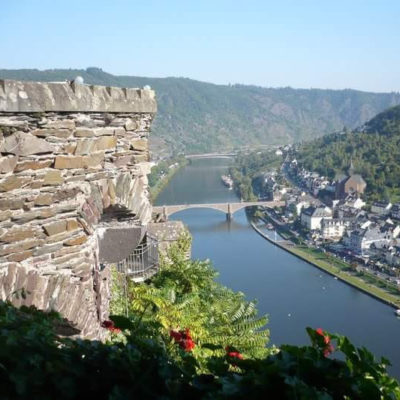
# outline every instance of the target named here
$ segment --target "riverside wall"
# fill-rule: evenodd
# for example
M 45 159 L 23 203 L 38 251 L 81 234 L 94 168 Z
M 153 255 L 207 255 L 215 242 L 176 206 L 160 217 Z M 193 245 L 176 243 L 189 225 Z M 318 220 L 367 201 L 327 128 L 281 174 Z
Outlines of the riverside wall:
M 78 84 L 74 82 L 42 83 L 0 80 L 0 298 L 10 300 L 17 305 L 34 305 L 45 310 L 50 309 L 58 311 L 86 337 L 100 337 L 105 334 L 99 324 L 107 317 L 110 285 L 109 269 L 99 261 L 99 248 L 102 236 L 108 227 L 118 227 L 122 218 L 126 226 L 145 227 L 151 219 L 152 208 L 148 196 L 147 175 L 150 171 L 148 141 L 151 124 L 156 111 L 155 93 L 150 89 L 126 89 Z M 26 292 L 26 298 L 15 295 L 23 288 Z

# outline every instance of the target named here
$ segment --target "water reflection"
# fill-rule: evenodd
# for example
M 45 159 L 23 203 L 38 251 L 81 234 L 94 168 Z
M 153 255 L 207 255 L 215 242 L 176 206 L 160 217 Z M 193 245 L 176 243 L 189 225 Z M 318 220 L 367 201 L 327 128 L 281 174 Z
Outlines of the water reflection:
M 192 257 L 202 259 L 209 258 L 220 273 L 219 280 L 228 287 L 245 293 L 249 299 L 257 299 L 259 312 L 269 315 L 270 342 L 278 345 L 282 343 L 303 344 L 309 343 L 305 331 L 305 326 L 322 327 L 328 331 L 344 333 L 358 346 L 366 346 L 378 356 L 382 355 L 390 359 L 394 365 L 391 372 L 400 378 L 400 345 L 393 345 L 400 336 L 400 320 L 395 318 L 393 309 L 352 288 L 278 248 L 257 234 L 249 225 L 243 210 L 236 212 L 232 221 L 226 221 L 224 213 L 209 209 L 190 209 L 176 214 L 170 219 L 181 219 L 189 228 L 193 236 Z M 158 199 L 157 204 L 208 203 L 237 201 L 236 195 L 221 184 L 220 176 L 227 171 L 226 160 L 197 160 L 178 173 Z

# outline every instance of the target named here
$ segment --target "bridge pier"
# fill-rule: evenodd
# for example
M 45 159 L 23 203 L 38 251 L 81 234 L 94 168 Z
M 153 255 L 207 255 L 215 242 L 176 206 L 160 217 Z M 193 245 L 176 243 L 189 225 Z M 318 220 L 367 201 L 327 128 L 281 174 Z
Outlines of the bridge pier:
M 229 202 L 228 204 L 226 216 L 226 220 L 229 221 L 231 221 L 233 217 L 233 215 L 231 209 L 231 205 Z
M 165 205 L 163 207 L 163 217 L 164 221 L 167 221 L 168 219 L 167 209 Z

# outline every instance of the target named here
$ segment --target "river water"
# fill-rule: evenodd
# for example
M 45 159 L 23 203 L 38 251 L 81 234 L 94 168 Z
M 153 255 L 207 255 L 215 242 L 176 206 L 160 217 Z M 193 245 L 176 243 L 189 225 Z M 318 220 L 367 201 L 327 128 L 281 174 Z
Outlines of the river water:
M 270 343 L 278 345 L 285 343 L 301 345 L 309 343 L 305 330 L 306 325 L 315 328 L 321 327 L 327 331 L 347 335 L 356 346 L 366 346 L 378 357 L 383 356 L 389 359 L 394 366 L 389 369 L 393 375 L 400 379 L 400 319 L 395 316 L 394 309 L 347 285 L 275 246 L 257 234 L 248 223 L 244 210 L 235 213 L 232 221 L 227 221 L 224 213 L 210 209 L 190 209 L 174 214 L 170 219 L 181 220 L 187 225 L 193 237 L 192 257 L 202 259 L 209 258 L 220 274 L 218 280 L 223 284 L 235 290 L 244 292 L 249 300 L 257 299 L 257 308 L 261 314 L 267 314 L 269 319 Z M 222 184 L 220 177 L 226 172 L 230 161 L 221 159 L 196 160 L 178 172 L 157 199 L 156 205 L 231 202 L 238 201 L 236 195 Z

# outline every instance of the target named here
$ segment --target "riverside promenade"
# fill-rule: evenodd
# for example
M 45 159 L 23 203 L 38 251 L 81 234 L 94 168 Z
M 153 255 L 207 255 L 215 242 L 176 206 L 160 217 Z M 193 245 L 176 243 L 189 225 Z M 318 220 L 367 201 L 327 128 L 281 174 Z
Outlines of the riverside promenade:
M 386 304 L 396 309 L 400 309 L 400 296 L 393 295 L 373 285 L 368 284 L 356 277 L 330 264 L 327 260 L 317 259 L 309 254 L 304 252 L 292 242 L 288 240 L 276 241 L 271 238 L 258 227 L 253 220 L 250 223 L 253 229 L 261 236 L 276 246 L 304 261 L 325 272 L 343 282 Z

